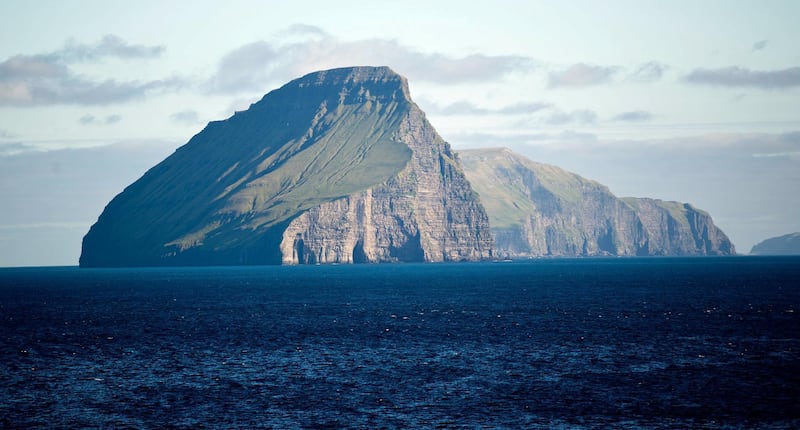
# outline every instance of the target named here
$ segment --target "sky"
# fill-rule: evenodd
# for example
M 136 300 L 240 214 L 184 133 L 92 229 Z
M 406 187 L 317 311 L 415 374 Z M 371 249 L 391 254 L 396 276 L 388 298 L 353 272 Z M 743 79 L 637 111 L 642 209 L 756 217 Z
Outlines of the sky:
M 506 146 L 539 162 L 551 163 L 606 185 L 618 196 L 649 197 L 690 203 L 710 213 L 742 254 L 765 238 L 800 231 L 800 39 L 800 2 L 794 1 L 477 1 L 331 2 L 225 1 L 2 1 L 0 7 L 0 266 L 76 265 L 82 238 L 109 200 L 212 121 L 226 118 L 294 78 L 325 68 L 385 64 L 408 78 L 412 97 L 454 149 Z

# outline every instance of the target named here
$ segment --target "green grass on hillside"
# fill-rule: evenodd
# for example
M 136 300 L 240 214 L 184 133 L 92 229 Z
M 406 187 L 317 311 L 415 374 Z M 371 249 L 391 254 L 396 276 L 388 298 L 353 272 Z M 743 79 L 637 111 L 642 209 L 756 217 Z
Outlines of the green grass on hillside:
M 215 198 L 223 203 L 216 216 L 208 219 L 205 223 L 170 243 L 185 248 L 203 241 L 220 226 L 218 217 L 252 215 L 242 229 L 230 231 L 226 235 L 249 235 L 248 230 L 267 228 L 280 224 L 319 204 L 353 194 L 384 182 L 404 168 L 411 157 L 411 150 L 404 144 L 391 139 L 401 115 L 393 115 L 398 105 L 383 106 L 375 103 L 368 105 L 343 105 L 317 118 L 302 139 L 291 140 L 256 163 L 250 163 L 252 170 L 240 180 L 233 183 Z
M 507 228 L 518 226 L 537 212 L 536 203 L 530 194 L 535 191 L 530 187 L 536 187 L 568 203 L 579 203 L 586 188 L 605 188 L 600 184 L 554 166 L 535 162 L 516 154 L 506 148 L 491 148 L 462 151 L 460 153 L 465 172 L 473 187 L 480 195 L 481 200 L 490 218 L 491 226 L 498 228 Z M 535 182 L 525 184 L 525 178 Z

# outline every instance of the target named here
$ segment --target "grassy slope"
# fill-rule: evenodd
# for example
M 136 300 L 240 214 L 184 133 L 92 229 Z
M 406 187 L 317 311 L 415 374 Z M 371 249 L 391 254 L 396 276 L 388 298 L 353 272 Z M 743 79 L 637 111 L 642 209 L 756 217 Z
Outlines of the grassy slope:
M 250 229 L 267 228 L 282 223 L 319 204 L 346 196 L 383 182 L 401 170 L 411 157 L 410 148 L 391 139 L 392 127 L 388 127 L 382 113 L 370 108 L 347 106 L 325 115 L 321 126 L 316 128 L 311 139 L 298 145 L 291 141 L 270 157 L 260 163 L 260 168 L 247 180 L 228 189 L 219 196 L 222 206 L 206 225 L 178 239 L 174 243 L 183 247 L 206 240 L 205 235 L 215 230 L 218 219 L 233 216 L 252 215 L 244 225 Z M 214 246 L 224 246 L 250 234 L 246 229 L 230 233 Z M 275 161 L 285 155 L 285 160 Z
M 344 74 L 336 85 L 315 86 L 309 75 L 268 94 L 258 103 L 226 120 L 211 123 L 187 143 L 112 200 L 84 240 L 85 262 L 90 265 L 121 264 L 152 264 L 169 250 L 167 243 L 183 249 L 202 245 L 209 250 L 263 241 L 260 237 L 279 237 L 268 231 L 273 226 L 278 227 L 303 211 L 320 203 L 345 196 L 383 182 L 404 168 L 410 158 L 410 148 L 392 139 L 392 135 L 409 106 L 396 75 L 367 84 L 373 95 L 348 81 Z
M 481 202 L 486 210 L 492 227 L 505 228 L 520 224 L 523 220 L 536 210 L 535 204 L 529 197 L 522 181 L 516 180 L 513 173 L 516 167 L 512 161 L 494 150 L 476 151 L 458 151 L 466 175 L 473 189 L 479 194 Z M 488 157 L 492 162 L 485 161 Z
M 530 194 L 532 191 L 522 178 L 527 174 L 533 176 L 541 188 L 565 202 L 575 204 L 580 203 L 583 189 L 603 186 L 557 167 L 532 161 L 503 148 L 459 151 L 466 175 L 474 189 L 478 192 L 490 218 L 491 226 L 497 228 L 507 228 L 519 225 L 537 211 L 536 203 Z

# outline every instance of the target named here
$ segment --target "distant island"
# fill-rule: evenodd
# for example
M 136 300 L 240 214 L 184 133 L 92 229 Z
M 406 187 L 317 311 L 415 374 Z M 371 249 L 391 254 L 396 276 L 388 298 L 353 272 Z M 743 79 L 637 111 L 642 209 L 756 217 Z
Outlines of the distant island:
M 767 239 L 753 246 L 750 252 L 750 255 L 800 255 L 800 232 L 793 233 Z
M 730 255 L 735 254 L 734 246 L 723 232 L 715 226 L 709 214 L 686 203 L 670 202 L 645 198 L 617 198 L 605 186 L 554 166 L 535 162 L 504 148 L 460 151 L 467 177 L 478 192 L 489 216 L 494 239 L 495 255 L 504 258 L 524 258 L 544 256 L 651 256 Z
M 113 198 L 84 238 L 80 263 L 82 267 L 479 261 L 489 259 L 553 256 L 734 255 L 734 246 L 706 213 L 688 204 L 647 199 L 617 198 L 605 186 L 552 166 L 536 163 L 504 148 L 456 152 L 442 139 L 410 96 L 407 80 L 387 67 L 352 67 L 315 72 L 295 80 L 265 95 L 259 102 L 223 121 L 211 122 L 191 140 Z

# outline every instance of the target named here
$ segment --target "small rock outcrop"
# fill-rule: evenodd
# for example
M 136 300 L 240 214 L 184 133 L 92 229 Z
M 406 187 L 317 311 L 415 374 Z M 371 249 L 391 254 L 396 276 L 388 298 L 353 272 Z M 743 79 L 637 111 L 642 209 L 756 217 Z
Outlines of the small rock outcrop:
M 458 158 L 427 121 L 424 114 L 411 99 L 406 79 L 386 67 L 355 67 L 316 72 L 293 81 L 267 95 L 259 102 L 226 120 L 214 122 L 112 200 L 84 238 L 80 266 L 136 266 L 333 263 L 478 260 L 492 256 L 492 241 L 487 215 L 464 176 Z
M 479 195 L 489 215 L 495 242 L 495 255 L 502 258 L 512 258 L 544 256 L 637 256 L 660 255 L 729 255 L 735 253 L 733 246 L 723 232 L 714 225 L 709 215 L 687 204 L 649 199 L 617 198 L 603 185 L 550 165 L 534 162 L 507 149 L 502 148 L 459 151 L 467 177 Z
M 800 255 L 800 232 L 798 232 L 767 239 L 753 246 L 750 252 L 750 255 Z

